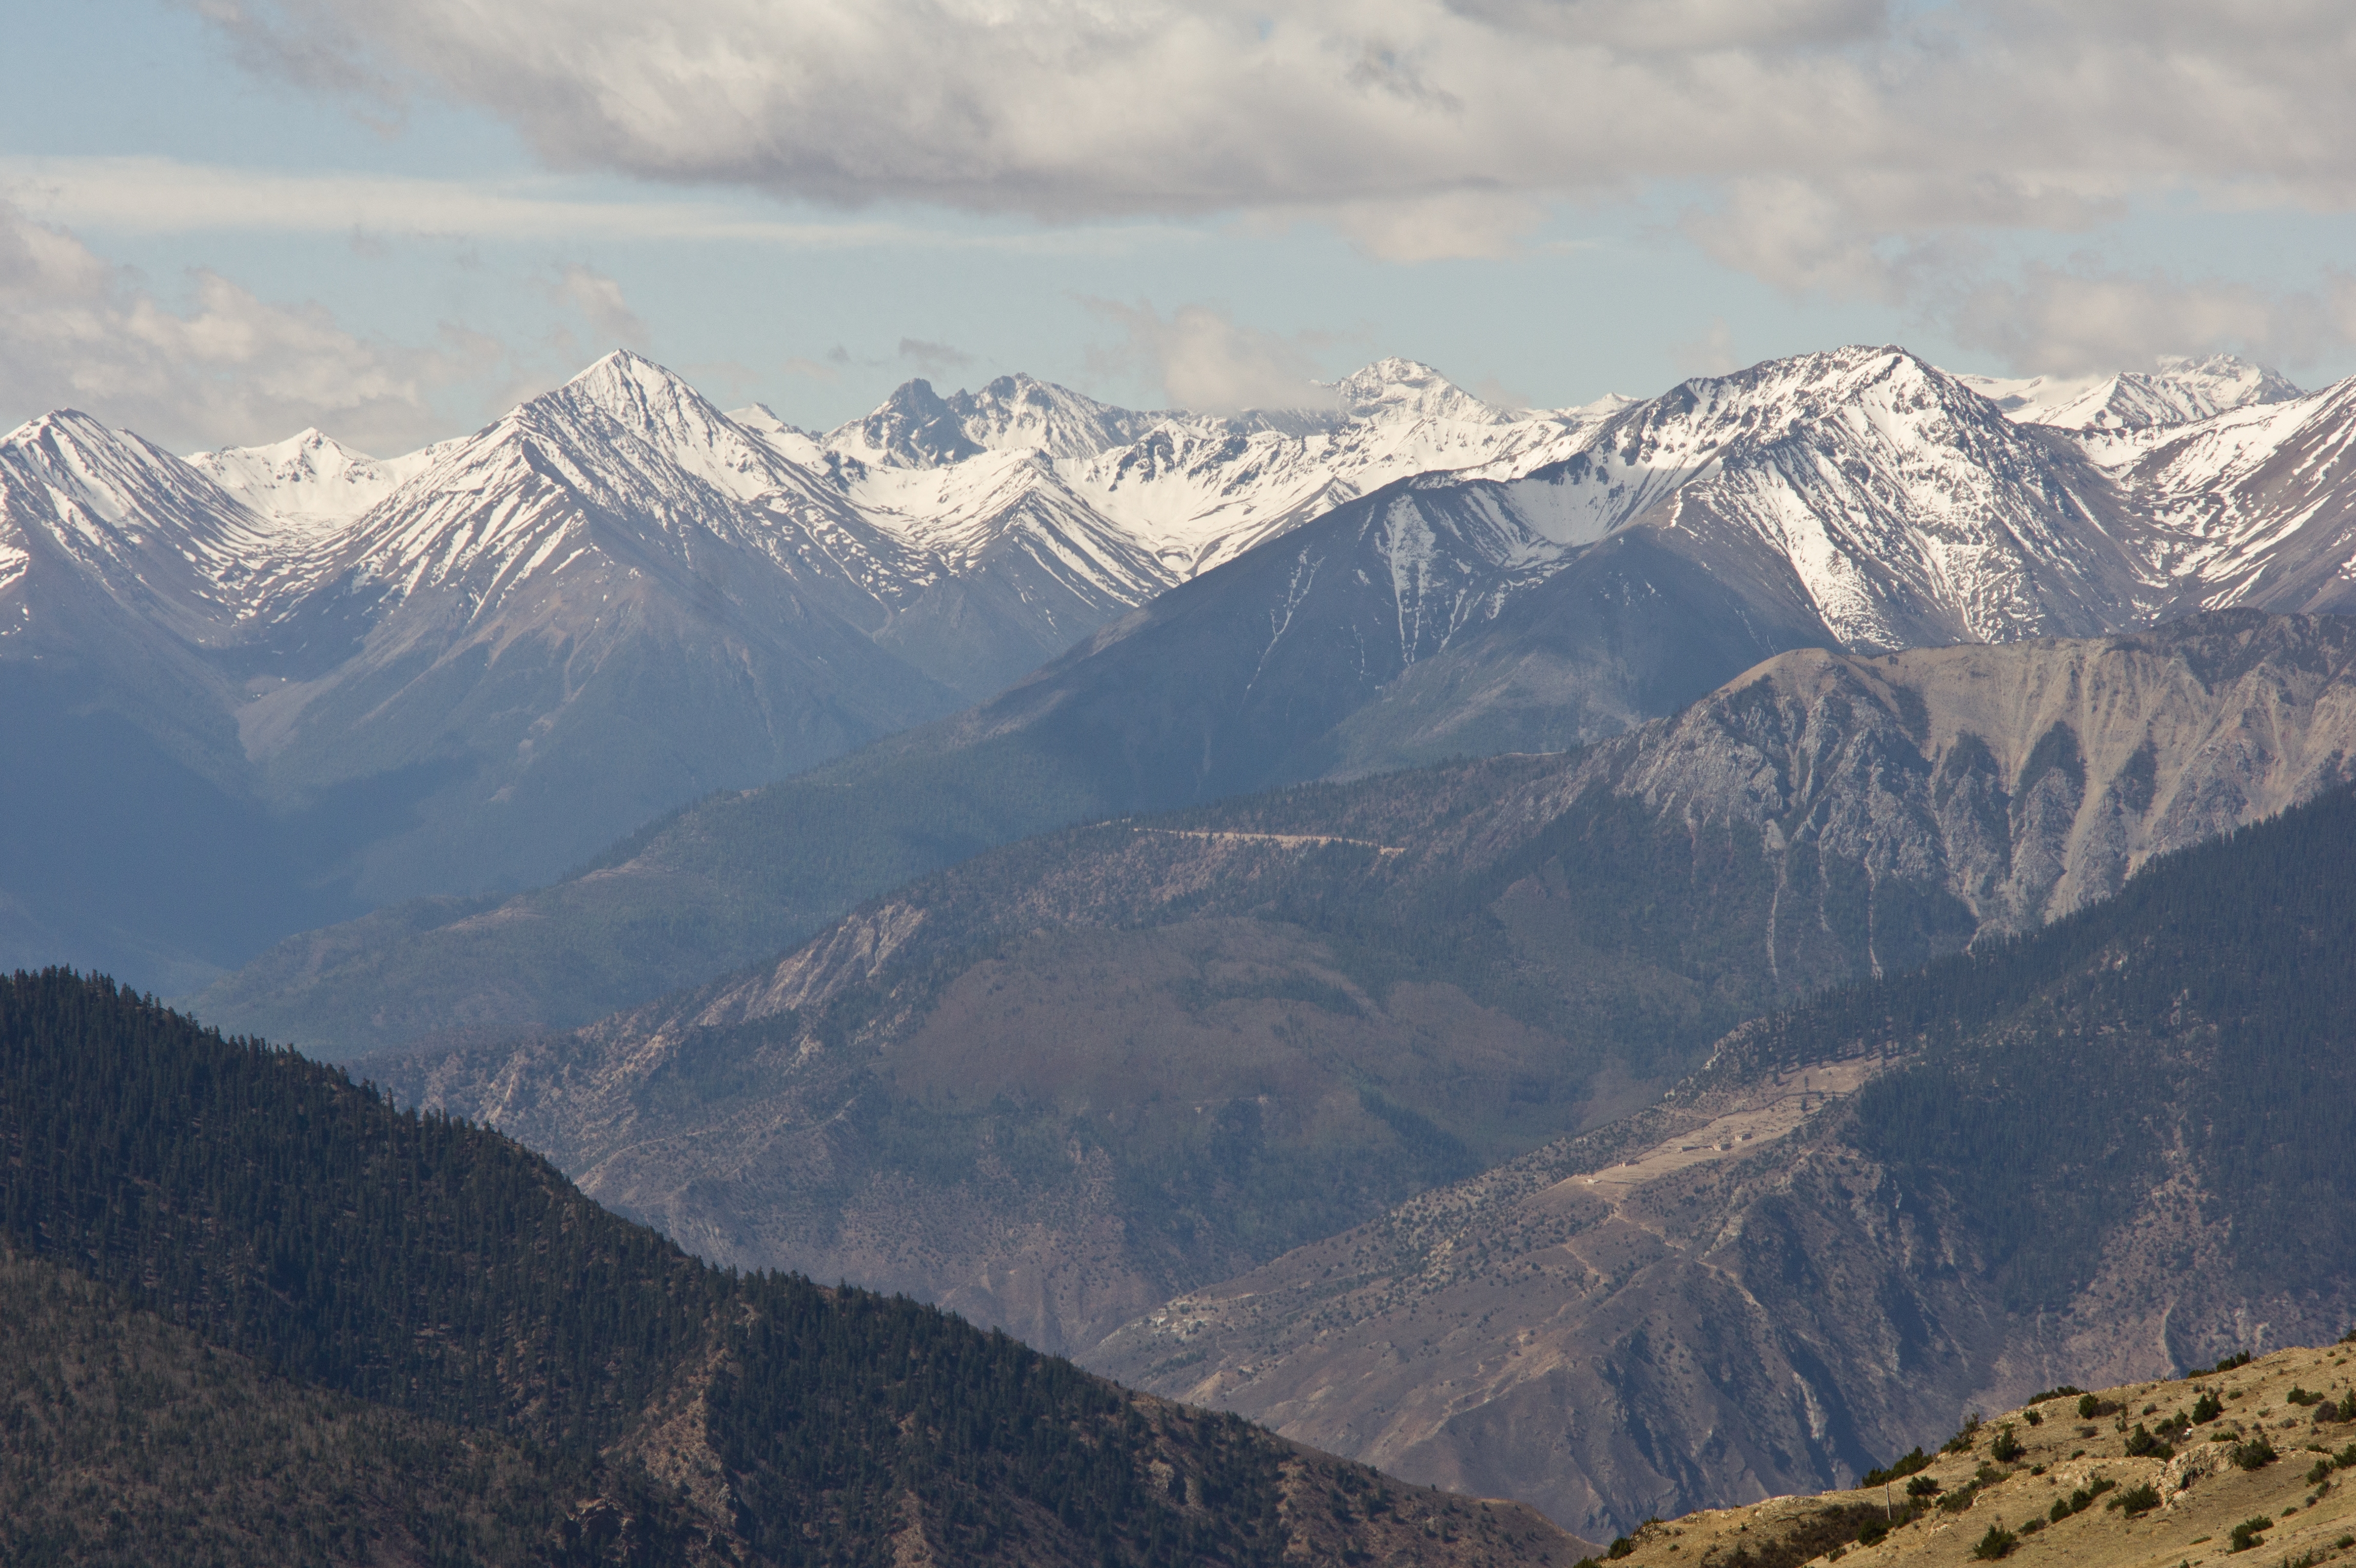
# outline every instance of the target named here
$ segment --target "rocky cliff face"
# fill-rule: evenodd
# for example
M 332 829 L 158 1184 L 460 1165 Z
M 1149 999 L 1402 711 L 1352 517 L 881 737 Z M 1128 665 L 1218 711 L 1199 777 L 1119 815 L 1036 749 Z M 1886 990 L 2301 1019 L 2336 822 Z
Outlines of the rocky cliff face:
M 1895 968 L 1872 945 L 1898 915 L 1873 908 L 1879 892 L 1954 901 L 1943 918 L 1975 934 L 2022 931 L 2114 892 L 2147 858 L 2273 814 L 2350 776 L 2356 736 L 2356 639 L 2342 620 L 2272 618 L 2246 613 L 2194 618 L 2128 637 L 1922 650 L 1878 659 L 1804 650 L 1775 658 L 1677 717 L 1598 749 L 1580 771 L 1652 810 L 1698 827 L 1719 820 L 1756 827 L 1777 874 L 1777 904 L 1764 940 L 1771 965 L 1785 949 L 1783 897 L 1798 898 L 1803 926 L 1837 927 L 1832 864 L 1853 866 L 1864 907 L 1848 917 L 1868 943 L 1862 969 Z

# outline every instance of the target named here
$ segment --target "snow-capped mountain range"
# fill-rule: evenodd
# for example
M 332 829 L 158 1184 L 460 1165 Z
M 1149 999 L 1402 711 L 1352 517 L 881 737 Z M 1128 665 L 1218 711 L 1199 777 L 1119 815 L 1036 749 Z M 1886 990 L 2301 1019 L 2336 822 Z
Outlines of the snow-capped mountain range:
M 1515 413 L 1486 405 L 1422 364 L 1386 359 L 1333 385 L 1330 409 L 1226 417 L 1119 409 L 1021 375 L 946 396 L 913 381 L 870 414 L 826 434 L 795 429 L 758 406 L 724 413 L 660 366 L 618 352 L 473 435 L 380 460 L 309 430 L 277 445 L 178 456 L 67 410 L 0 436 L 0 673 L 60 725 L 123 721 L 174 768 L 194 771 L 255 834 L 308 812 L 302 883 L 359 902 L 541 881 L 634 826 L 705 791 L 755 785 L 988 697 L 1051 660 L 1023 701 L 1044 702 L 1078 659 L 1125 668 L 1187 604 L 1224 603 L 1258 648 L 1232 693 L 1210 682 L 1203 702 L 1273 702 L 1281 725 L 1286 645 L 1326 638 L 1291 679 L 1340 683 L 1309 705 L 1363 732 L 1338 753 L 1372 767 L 1462 729 L 1463 715 L 1564 701 L 1562 644 L 1542 682 L 1509 646 L 1564 635 L 1556 600 L 1606 592 L 1600 544 L 1641 542 L 1737 621 L 1722 657 L 1815 639 L 1860 649 L 2102 631 L 2211 604 L 2334 609 L 2350 596 L 2345 442 L 2356 432 L 2356 391 L 2302 394 L 2272 372 L 2228 360 L 2179 362 L 2094 384 L 2002 383 L 1950 375 L 1893 348 L 1809 354 L 1582 409 Z M 1556 740 L 1626 723 L 1665 700 L 1634 670 Z M 59 745 L 57 778 L 16 784 L 32 806 L 78 784 L 89 747 Z M 0 893 L 0 930 L 42 928 L 46 895 Z M 1611 577 L 1609 593 L 1642 596 L 1642 577 Z
M 2247 405 L 2293 401 L 2303 395 L 2298 388 L 2273 371 L 2222 353 L 2198 360 L 2174 356 L 2161 357 L 2153 371 L 2064 378 L 2003 379 L 1965 374 L 1956 379 L 1992 401 L 2015 421 L 2081 431 L 2141 431 L 2190 423 Z

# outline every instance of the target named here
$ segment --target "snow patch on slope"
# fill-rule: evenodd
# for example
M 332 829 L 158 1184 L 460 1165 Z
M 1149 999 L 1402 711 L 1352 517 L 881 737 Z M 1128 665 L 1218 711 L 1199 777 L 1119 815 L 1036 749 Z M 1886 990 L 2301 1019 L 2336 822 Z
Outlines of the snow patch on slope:
M 378 459 L 345 446 L 313 427 L 275 444 L 191 454 L 187 463 L 258 513 L 309 534 L 334 529 L 355 520 L 411 477 L 430 465 L 448 443 L 438 444 L 395 458 Z

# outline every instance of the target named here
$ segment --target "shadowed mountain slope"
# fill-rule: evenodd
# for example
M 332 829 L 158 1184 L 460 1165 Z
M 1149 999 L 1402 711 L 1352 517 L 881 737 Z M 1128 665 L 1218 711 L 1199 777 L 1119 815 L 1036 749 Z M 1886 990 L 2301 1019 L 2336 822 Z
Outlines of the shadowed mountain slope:
M 2173 1375 L 2229 1351 L 2331 1337 L 2356 1314 L 2355 918 L 2343 890 L 2356 869 L 2356 800 L 2342 789 L 2275 820 L 2156 862 L 2113 897 L 2041 931 L 1880 983 L 1843 988 L 1730 1033 L 1697 1076 L 1640 1116 L 1539 1150 L 1221 1285 L 1169 1302 L 1093 1350 L 1092 1363 L 1161 1389 L 1214 1402 L 1419 1478 L 1509 1488 L 1591 1534 L 1632 1529 L 1640 1518 L 1847 1483 L 1868 1466 L 2036 1388 Z
M 1366 1218 L 1407 1195 L 1636 1106 L 1684 1073 L 1734 1023 L 1829 982 L 1912 967 L 1982 936 L 2023 930 L 2113 891 L 2149 855 L 2229 830 L 2349 779 L 2356 746 L 2356 624 L 2228 612 L 2126 638 L 1860 655 L 1788 653 L 1679 715 L 1570 756 L 1505 757 L 1067 831 L 993 851 L 872 903 L 771 964 L 566 1035 L 481 1042 L 369 1064 L 402 1099 L 480 1115 L 552 1155 L 593 1193 L 722 1262 L 798 1267 L 905 1290 L 1079 1354 L 1137 1309 Z

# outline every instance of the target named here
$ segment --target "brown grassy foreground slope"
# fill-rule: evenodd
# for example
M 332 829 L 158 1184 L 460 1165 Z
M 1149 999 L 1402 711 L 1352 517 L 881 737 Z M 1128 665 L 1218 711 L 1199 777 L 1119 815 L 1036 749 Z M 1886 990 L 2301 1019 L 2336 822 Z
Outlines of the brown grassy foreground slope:
M 2246 1364 L 2188 1378 L 2062 1392 L 1970 1423 L 1920 1469 L 1873 1487 L 1709 1510 L 1648 1523 L 1614 1543 L 1606 1558 L 1633 1568 L 1794 1568 L 1800 1563 L 1841 1562 L 1845 1568 L 1933 1568 L 1993 1561 L 2094 1568 L 2197 1568 L 2233 1557 L 2258 1568 L 2356 1562 L 2356 1344 L 2283 1349 Z

